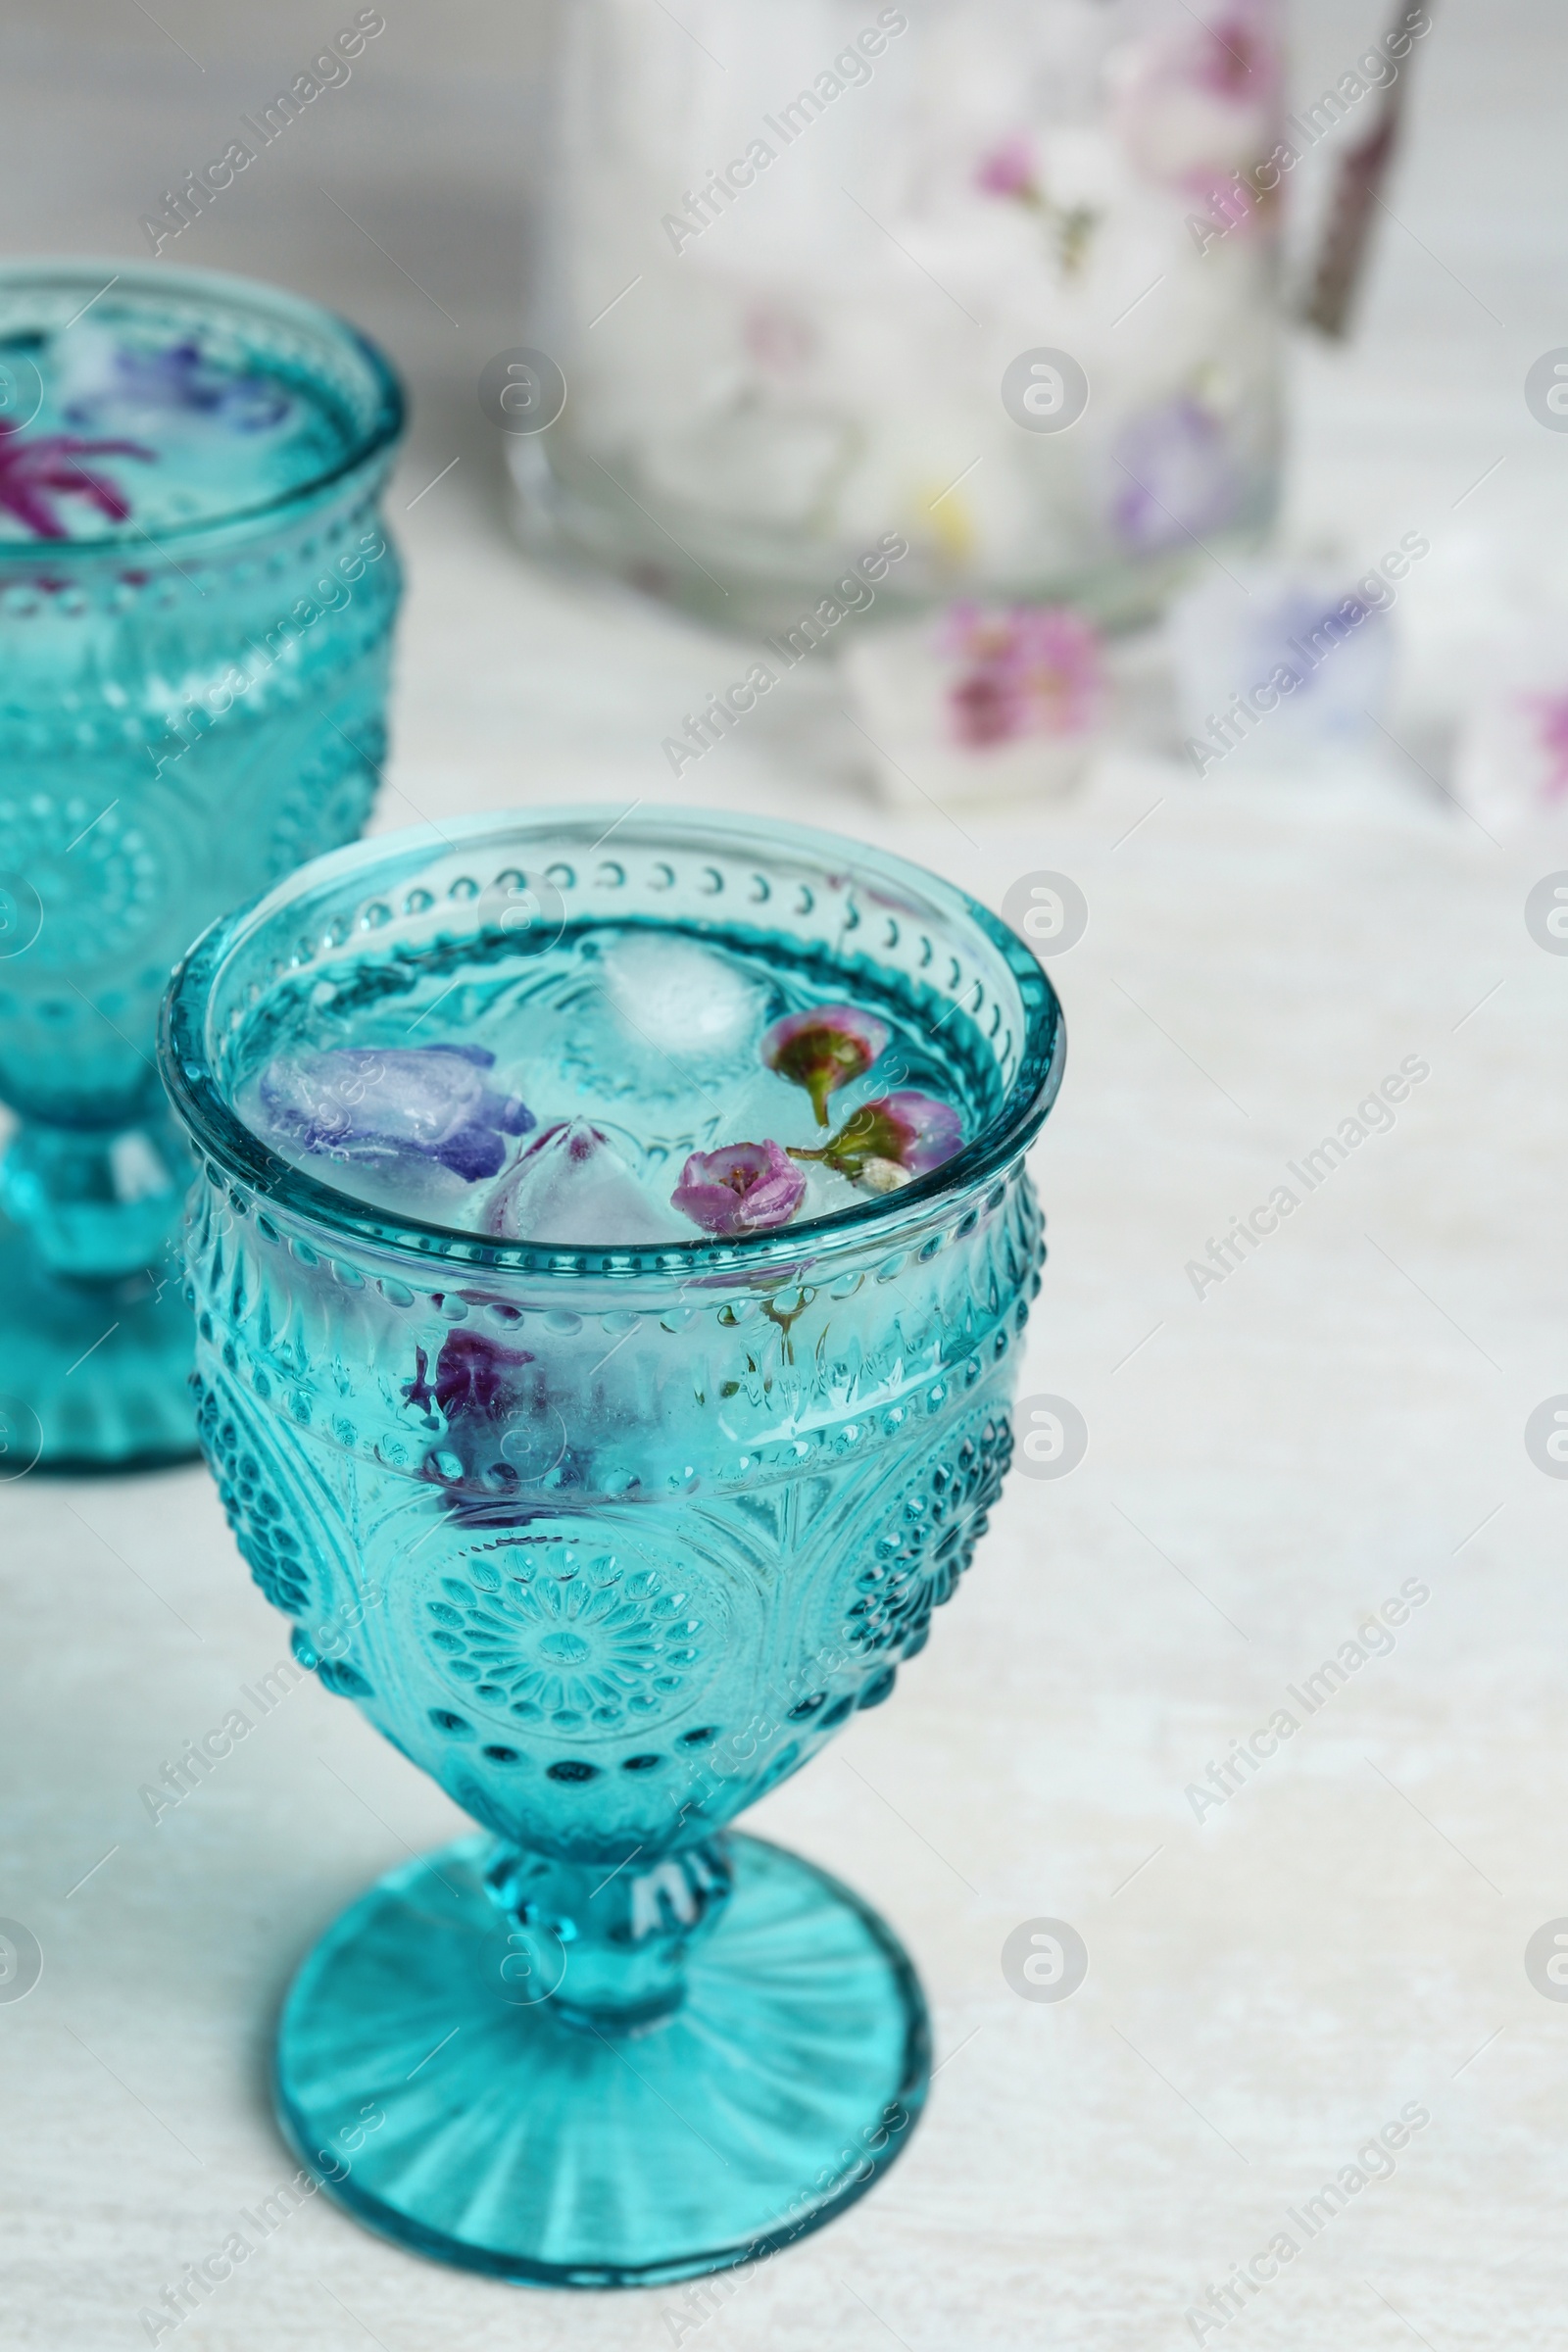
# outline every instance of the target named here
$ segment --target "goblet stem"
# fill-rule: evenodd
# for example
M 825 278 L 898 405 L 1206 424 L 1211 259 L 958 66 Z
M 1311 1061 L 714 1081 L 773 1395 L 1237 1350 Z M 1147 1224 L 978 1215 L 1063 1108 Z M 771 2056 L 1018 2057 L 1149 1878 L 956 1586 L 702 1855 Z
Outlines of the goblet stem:
M 754 2261 L 796 2240 L 851 2204 L 905 2146 L 924 2101 L 930 2062 L 926 2013 L 912 1970 L 890 1932 L 846 1889 L 800 1858 L 737 1832 L 726 1847 L 716 1842 L 623 1866 L 554 1861 L 476 1835 L 398 1868 L 338 1919 L 304 1963 L 284 2005 L 276 2061 L 279 2116 L 300 2158 L 366 2223 L 418 2251 L 504 2277 L 552 2286 L 648 2286 Z
M 493 1962 L 504 1996 L 524 2005 L 547 1999 L 558 2022 L 581 2032 L 602 2034 L 645 2033 L 668 2021 L 685 2000 L 687 1961 L 694 1940 L 711 1932 L 731 1895 L 732 1872 L 726 1840 L 721 1836 L 662 1856 L 630 1855 L 619 1865 L 557 1860 L 501 1843 L 485 1877 L 508 1929 Z
M 166 1271 L 173 1264 L 168 1249 L 190 1179 L 192 1162 L 162 1102 L 150 1105 L 132 1121 L 113 1127 L 70 1126 L 29 1118 L 21 1123 L 0 1163 L 0 1207 L 29 1239 L 36 1264 L 51 1275 L 87 1283 L 113 1282 L 164 1261 Z
M 34 1466 L 170 1461 L 195 1451 L 188 1387 L 194 1337 L 179 1276 L 176 1228 L 192 1163 L 161 1102 L 122 1104 L 120 1125 L 80 1126 L 24 1116 L 0 1162 L 0 1479 Z

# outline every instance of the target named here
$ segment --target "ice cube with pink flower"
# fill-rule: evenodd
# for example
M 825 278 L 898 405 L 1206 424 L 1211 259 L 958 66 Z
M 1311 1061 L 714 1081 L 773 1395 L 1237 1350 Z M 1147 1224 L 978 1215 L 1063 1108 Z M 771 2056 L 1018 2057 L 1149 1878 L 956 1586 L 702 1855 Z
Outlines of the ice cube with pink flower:
M 1568 607 L 1563 605 L 1552 619 L 1540 615 L 1494 652 L 1486 676 L 1475 679 L 1466 698 L 1454 742 L 1452 789 L 1461 807 L 1488 832 L 1502 839 L 1532 831 L 1568 837 Z
M 990 607 L 965 600 L 927 622 L 885 632 L 854 649 L 846 664 L 862 753 L 874 758 L 876 778 L 885 797 L 900 805 L 929 808 L 935 802 L 1054 796 L 1076 784 L 1100 741 L 1107 695 L 1105 656 L 1100 634 L 1085 617 L 1065 607 Z
M 690 1237 L 688 1231 L 638 1180 L 636 1148 L 581 1117 L 556 1122 L 540 1130 L 484 1201 L 483 1229 L 498 1238 L 547 1247 L 601 1247 L 628 1250 Z

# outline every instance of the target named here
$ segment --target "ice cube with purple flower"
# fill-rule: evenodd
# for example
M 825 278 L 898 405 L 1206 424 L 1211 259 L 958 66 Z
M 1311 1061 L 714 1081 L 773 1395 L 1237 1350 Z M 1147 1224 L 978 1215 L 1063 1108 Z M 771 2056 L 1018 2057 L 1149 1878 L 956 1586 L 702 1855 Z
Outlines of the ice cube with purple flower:
M 253 433 L 268 430 L 284 420 L 294 403 L 279 379 L 250 369 L 239 373 L 215 362 L 189 334 L 171 344 L 150 345 L 127 339 L 114 328 L 100 328 L 89 320 L 62 339 L 58 359 L 62 414 L 73 423 L 92 423 L 106 411 L 153 419 L 180 416 L 206 417 L 232 432 Z
M 1396 651 L 1396 591 L 1375 566 L 1359 576 L 1348 560 L 1291 556 L 1237 561 L 1222 574 L 1205 574 L 1176 602 L 1170 616 L 1169 637 L 1186 759 L 1199 775 L 1209 776 L 1225 763 L 1226 774 L 1310 766 L 1328 753 L 1371 750 L 1382 740 L 1381 722 L 1392 692 Z
M 1111 446 L 1110 520 L 1121 544 L 1143 556 L 1189 546 L 1235 520 L 1242 503 L 1246 479 L 1224 422 L 1207 405 L 1187 391 L 1132 416 Z
M 439 1167 L 469 1183 L 501 1173 L 514 1138 L 525 1135 L 537 1124 L 524 1101 L 488 1083 L 495 1055 L 478 1045 L 451 1043 L 413 1048 L 351 1047 L 274 1058 L 260 1075 L 259 1108 L 274 1139 L 289 1149 L 372 1170 L 401 1175 Z

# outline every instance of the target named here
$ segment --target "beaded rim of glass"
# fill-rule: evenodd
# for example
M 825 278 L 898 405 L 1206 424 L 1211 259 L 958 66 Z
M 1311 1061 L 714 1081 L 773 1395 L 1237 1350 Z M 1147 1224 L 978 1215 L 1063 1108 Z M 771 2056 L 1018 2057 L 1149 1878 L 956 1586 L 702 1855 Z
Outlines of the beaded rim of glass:
M 792 1268 L 820 1280 L 828 1262 L 881 1244 L 893 1249 L 929 1230 L 1010 1170 L 1037 1133 L 1059 1092 L 1067 1048 L 1061 1004 L 1037 958 L 1008 926 L 959 888 L 901 858 L 820 829 L 664 805 L 647 810 L 637 829 L 649 850 L 750 852 L 760 859 L 782 848 L 835 876 L 855 874 L 882 896 L 897 890 L 939 914 L 970 925 L 1000 956 L 1018 991 L 1023 1028 L 1016 1067 L 998 1109 L 952 1159 L 893 1192 L 871 1196 L 836 1213 L 746 1235 L 625 1247 L 588 1242 L 568 1248 L 504 1242 L 465 1229 L 379 1210 L 303 1171 L 273 1151 L 240 1119 L 216 1072 L 209 1016 L 216 986 L 229 961 L 278 914 L 348 881 L 374 895 L 376 869 L 396 870 L 407 885 L 411 858 L 491 851 L 516 856 L 581 833 L 584 848 L 617 822 L 622 846 L 629 839 L 624 809 L 589 806 L 476 815 L 374 837 L 318 858 L 208 928 L 176 966 L 164 1001 L 159 1056 L 169 1097 L 198 1154 L 213 1174 L 312 1229 L 326 1253 L 364 1245 L 424 1270 L 439 1265 L 493 1274 L 685 1278 L 730 1272 L 777 1276 Z
M 270 497 L 204 517 L 153 529 L 134 526 L 80 540 L 0 540 L 0 580 L 9 565 L 35 570 L 43 558 L 52 569 L 87 567 L 101 561 L 120 566 L 128 551 L 221 545 L 226 533 L 252 534 L 259 525 L 289 522 L 327 499 L 346 482 L 388 458 L 405 428 L 406 403 L 399 377 L 378 346 L 349 321 L 324 308 L 269 283 L 230 273 L 40 255 L 0 262 L 0 298 L 32 288 L 79 298 L 83 308 L 114 286 L 121 301 L 140 295 L 189 310 L 211 305 L 232 321 L 248 318 L 262 329 L 270 322 L 311 335 L 324 355 L 330 349 L 364 372 L 367 417 L 339 457 L 323 470 Z

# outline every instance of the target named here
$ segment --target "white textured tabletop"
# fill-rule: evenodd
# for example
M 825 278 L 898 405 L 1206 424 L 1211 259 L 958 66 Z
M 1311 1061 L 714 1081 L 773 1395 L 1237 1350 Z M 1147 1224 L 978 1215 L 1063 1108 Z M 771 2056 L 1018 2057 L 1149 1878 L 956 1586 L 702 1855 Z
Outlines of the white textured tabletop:
M 1089 932 L 1055 967 L 1072 1036 L 1066 1084 L 1035 1158 L 1053 1249 L 1023 1381 L 1078 1404 L 1091 1446 L 1071 1478 L 1011 1484 L 969 1578 L 897 1693 L 754 1817 L 864 1890 L 906 1938 L 931 1996 L 941 2071 L 907 2157 L 851 2215 L 736 2285 L 610 2297 L 517 2290 L 433 2267 L 374 2240 L 320 2198 L 296 2213 L 177 2332 L 192 2352 L 429 2347 L 997 2347 L 1129 2352 L 1213 2340 L 1305 2352 L 1540 2348 L 1568 2318 L 1561 2226 L 1568 2012 L 1526 1977 L 1527 1939 L 1568 1910 L 1568 1749 L 1562 1736 L 1568 1492 L 1526 1454 L 1526 1416 L 1568 1383 L 1567 966 L 1526 934 L 1527 890 L 1568 858 L 1568 835 L 1498 847 L 1436 792 L 1450 649 L 1472 620 L 1488 543 L 1539 552 L 1568 524 L 1568 446 L 1526 413 L 1525 368 L 1562 336 L 1568 169 L 1560 125 L 1568 23 L 1544 3 L 1451 0 L 1428 48 L 1361 339 L 1344 356 L 1294 355 L 1295 527 L 1376 552 L 1420 529 L 1434 561 L 1403 602 L 1409 661 L 1384 771 L 1282 786 L 1195 779 L 1154 739 L 1107 758 L 1061 808 L 892 817 L 868 797 L 828 676 L 796 677 L 762 721 L 686 775 L 682 797 L 832 824 L 940 867 L 992 905 L 1026 871 L 1063 869 L 1088 896 Z M 101 2352 L 147 2341 L 137 2316 L 292 2172 L 265 2095 L 269 2034 L 288 1974 L 324 1924 L 377 1873 L 460 1828 L 446 1799 L 313 1678 L 156 1828 L 136 1792 L 283 1653 L 283 1629 L 245 1575 L 203 1469 L 133 1479 L 22 1481 L 0 1494 L 6 1638 L 0 1909 L 38 1936 L 45 1969 L 28 1999 L 0 2006 L 0 2340 L 22 2352 Z M 531 572 L 506 536 L 500 452 L 473 400 L 477 368 L 514 331 L 529 164 L 522 132 L 531 17 L 388 5 L 386 36 L 295 142 L 189 232 L 179 259 L 285 279 L 359 316 L 407 368 L 417 407 L 392 508 L 411 566 L 383 827 L 474 807 L 674 797 L 659 740 L 735 655 L 675 618 Z M 233 28 L 215 5 L 33 4 L 9 14 L 3 160 L 7 248 L 135 252 L 140 212 L 318 41 L 327 20 L 298 0 Z M 1409 1056 L 1431 1072 L 1243 1265 L 1197 1297 L 1186 1267 Z M 1091 1956 L 1073 1998 L 1026 2002 L 1003 1977 L 1004 1938 L 1042 1916 L 1070 1921 Z M 1366 41 L 1371 11 L 1338 0 L 1302 25 L 1298 84 L 1316 88 Z M 1186 1792 L 1284 1708 L 1298 1727 L 1219 1803 Z M 1297 2248 L 1222 2328 L 1186 2316 L 1283 2233 Z M 1343 1680 L 1304 1685 L 1400 1589 L 1423 1594 Z

